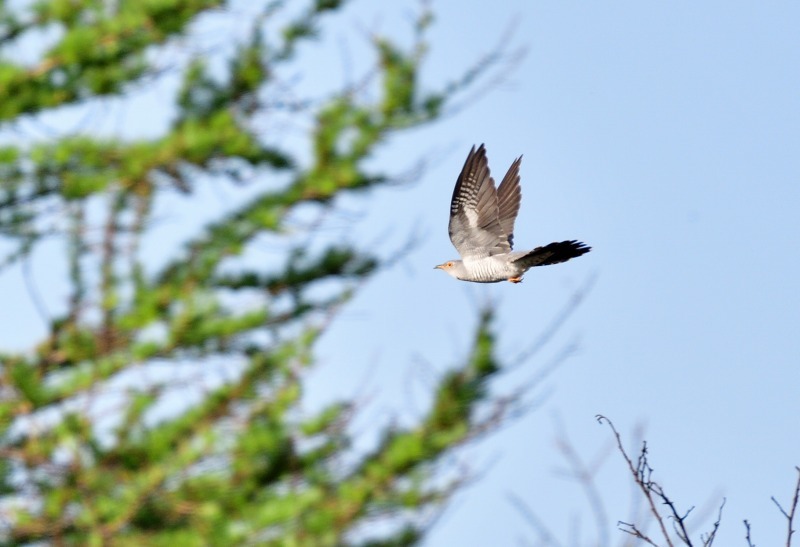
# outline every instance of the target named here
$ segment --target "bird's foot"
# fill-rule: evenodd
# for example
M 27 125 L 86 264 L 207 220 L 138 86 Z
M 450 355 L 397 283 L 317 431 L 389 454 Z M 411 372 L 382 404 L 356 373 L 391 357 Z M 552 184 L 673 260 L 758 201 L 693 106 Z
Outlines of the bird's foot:
M 523 279 L 522 276 L 518 276 L 520 277 L 514 277 L 508 278 L 508 281 L 516 284 L 521 283 Z

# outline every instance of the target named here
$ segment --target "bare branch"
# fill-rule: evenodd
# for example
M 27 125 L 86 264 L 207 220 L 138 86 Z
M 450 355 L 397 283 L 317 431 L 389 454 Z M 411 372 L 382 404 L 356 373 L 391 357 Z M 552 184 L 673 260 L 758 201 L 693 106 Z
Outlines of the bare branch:
M 743 522 L 746 529 L 746 536 L 745 538 L 747 542 L 747 546 L 750 547 L 757 547 L 752 543 L 751 536 L 751 527 L 749 522 L 745 519 Z
M 599 423 L 607 423 L 616 437 L 618 449 L 623 456 L 633 477 L 635 483 L 643 493 L 650 506 L 650 512 L 658 522 L 667 545 L 672 547 L 673 543 L 667 531 L 664 522 L 665 518 L 671 520 L 674 533 L 681 543 L 690 547 L 693 545 L 687 526 L 687 519 L 696 507 L 691 507 L 681 515 L 675 503 L 666 493 L 661 485 L 652 479 L 653 469 L 648 462 L 648 451 L 646 441 L 642 443 L 642 448 L 635 467 L 622 445 L 621 437 L 611 421 L 603 415 L 596 416 Z M 724 497 L 718 510 L 716 519 L 710 532 L 706 534 L 700 534 L 700 539 L 704 547 L 712 546 L 721 522 L 722 514 L 726 501 Z M 653 542 L 633 524 L 620 521 L 618 525 L 622 531 L 648 542 Z M 657 510 L 656 501 L 668 508 L 668 513 L 664 516 Z M 704 516 L 699 522 L 705 521 Z
M 595 483 L 595 476 L 600 464 L 608 453 L 608 450 L 604 450 L 605 454 L 593 465 L 588 465 L 583 461 L 572 443 L 565 434 L 566 428 L 561 424 L 558 428 L 561 433 L 556 441 L 557 447 L 569 465 L 572 476 L 579 482 L 583 489 L 596 522 L 597 531 L 599 536 L 598 540 L 600 545 L 609 545 L 608 517 L 600 494 Z
M 694 508 L 694 505 L 688 509 L 685 514 L 680 515 L 674 503 L 666 494 L 661 486 L 653 481 L 649 481 L 649 489 L 655 493 L 661 500 L 663 504 L 669 507 L 673 521 L 673 529 L 678 536 L 687 546 L 691 546 L 692 544 L 685 526 L 685 521 Z M 646 456 L 646 446 L 642 450 L 644 465 L 648 467 L 648 472 L 652 474 L 652 470 L 647 463 Z
M 704 539 L 701 533 L 701 539 L 704 547 L 711 547 L 715 538 L 716 533 L 719 528 L 721 521 L 723 509 L 726 502 L 726 498 L 724 498 L 719 508 L 717 518 L 713 525 L 712 531 Z
M 635 482 L 639 487 L 643 493 L 649 504 L 651 513 L 658 523 L 666 542 L 669 547 L 673 547 L 672 541 L 668 533 L 663 519 L 656 506 L 652 487 L 654 483 L 650 479 L 652 470 L 647 463 L 646 455 L 647 451 L 646 443 L 645 442 L 635 468 L 633 462 L 624 449 L 620 435 L 611 421 L 603 415 L 597 415 L 596 418 L 600 424 L 607 423 L 616 437 L 617 445 L 618 449 L 624 458 L 633 477 Z M 619 528 L 622 530 L 640 539 L 647 541 L 652 545 L 656 545 L 647 536 L 642 533 L 632 524 L 619 522 L 618 525 L 627 528 Z
M 620 530 L 655 547 L 659 546 L 651 540 L 648 536 L 638 529 L 635 524 L 621 521 L 618 521 L 618 526 Z
M 787 512 L 775 498 L 776 497 L 771 497 L 772 500 L 787 520 L 787 536 L 786 547 L 791 547 L 793 534 L 797 531 L 793 529 L 793 522 L 798 505 L 798 501 L 800 497 L 800 467 L 794 467 L 798 473 L 798 478 L 795 489 L 794 494 L 789 511 Z
M 525 502 L 525 501 L 515 494 L 507 493 L 507 499 L 522 516 L 529 525 L 538 533 L 541 540 L 547 545 L 561 546 L 561 544 L 549 530 L 545 524 Z

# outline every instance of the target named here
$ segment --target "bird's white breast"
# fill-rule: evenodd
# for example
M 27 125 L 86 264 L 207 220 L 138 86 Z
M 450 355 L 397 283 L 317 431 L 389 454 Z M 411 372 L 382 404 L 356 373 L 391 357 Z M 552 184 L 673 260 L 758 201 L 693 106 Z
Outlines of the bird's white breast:
M 470 280 L 479 281 L 495 281 L 505 279 L 512 276 L 516 273 L 507 262 L 507 255 L 495 255 L 487 257 L 469 259 L 465 258 L 463 262 L 470 275 Z

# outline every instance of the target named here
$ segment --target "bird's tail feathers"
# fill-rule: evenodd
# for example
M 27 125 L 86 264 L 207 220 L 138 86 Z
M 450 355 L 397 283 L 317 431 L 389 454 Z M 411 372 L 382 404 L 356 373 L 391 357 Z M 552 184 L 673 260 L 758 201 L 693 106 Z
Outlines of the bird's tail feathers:
M 514 263 L 518 263 L 527 268 L 561 263 L 589 252 L 592 248 L 576 240 L 567 240 L 569 241 L 554 242 L 542 247 L 538 247 L 533 250 L 514 260 Z

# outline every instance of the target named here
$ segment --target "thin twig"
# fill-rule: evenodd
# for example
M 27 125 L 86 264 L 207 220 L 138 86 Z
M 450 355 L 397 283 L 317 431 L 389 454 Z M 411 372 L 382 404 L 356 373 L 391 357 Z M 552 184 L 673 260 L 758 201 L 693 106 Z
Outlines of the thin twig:
M 674 547 L 661 515 L 656 507 L 655 501 L 652 495 L 652 483 L 649 479 L 652 469 L 647 466 L 646 457 L 646 443 L 643 448 L 636 468 L 625 450 L 622 443 L 621 437 L 614 425 L 609 419 L 602 415 L 597 415 L 596 418 L 600 424 L 607 423 L 616 437 L 617 447 L 623 456 L 636 483 L 642 491 L 649 504 L 651 512 L 658 523 L 666 542 L 669 547 Z M 622 530 L 638 538 L 648 542 L 652 545 L 656 545 L 649 538 L 636 528 L 634 524 L 621 522 L 617 523 L 630 529 L 629 530 L 623 529 Z
M 789 511 L 787 512 L 775 498 L 776 497 L 771 497 L 772 500 L 787 520 L 787 536 L 786 547 L 791 547 L 792 541 L 792 537 L 795 532 L 793 528 L 793 522 L 798 505 L 798 501 L 800 497 L 800 467 L 794 467 L 798 473 L 798 478 L 795 489 L 794 494 Z
M 659 547 L 656 543 L 651 540 L 648 536 L 638 529 L 634 523 L 629 523 L 622 521 L 618 521 L 618 525 L 620 530 L 636 538 L 641 540 L 654 547 Z
M 719 508 L 717 518 L 713 525 L 712 531 L 711 531 L 704 540 L 701 533 L 701 539 L 703 542 L 704 547 L 711 547 L 715 538 L 716 533 L 719 528 L 721 521 L 723 509 L 727 500 L 724 498 Z
M 561 433 L 556 440 L 557 447 L 569 465 L 572 474 L 578 481 L 583 489 L 596 522 L 597 531 L 599 535 L 598 541 L 600 545 L 610 545 L 607 513 L 600 494 L 595 483 L 595 476 L 599 465 L 589 466 L 581 458 L 574 446 L 565 434 L 566 429 L 562 424 L 557 428 Z
M 691 547 L 692 543 L 685 525 L 685 521 L 693 510 L 694 506 L 690 507 L 685 514 L 680 515 L 674 503 L 666 494 L 661 486 L 655 482 L 649 481 L 648 486 L 653 491 L 660 497 L 664 505 L 668 506 L 672 514 L 673 522 L 673 528 L 680 540 L 684 542 L 687 546 Z M 648 465 L 648 472 L 652 471 Z M 645 458 L 645 465 L 647 465 Z
M 751 528 L 750 524 L 746 518 L 743 522 L 746 529 L 746 535 L 747 547 L 757 547 L 752 543 L 751 536 Z
M 512 493 L 508 493 L 506 498 L 523 517 L 528 524 L 539 534 L 541 540 L 547 545 L 561 546 L 561 544 L 553 534 L 549 530 L 545 524 L 525 502 L 522 498 Z

